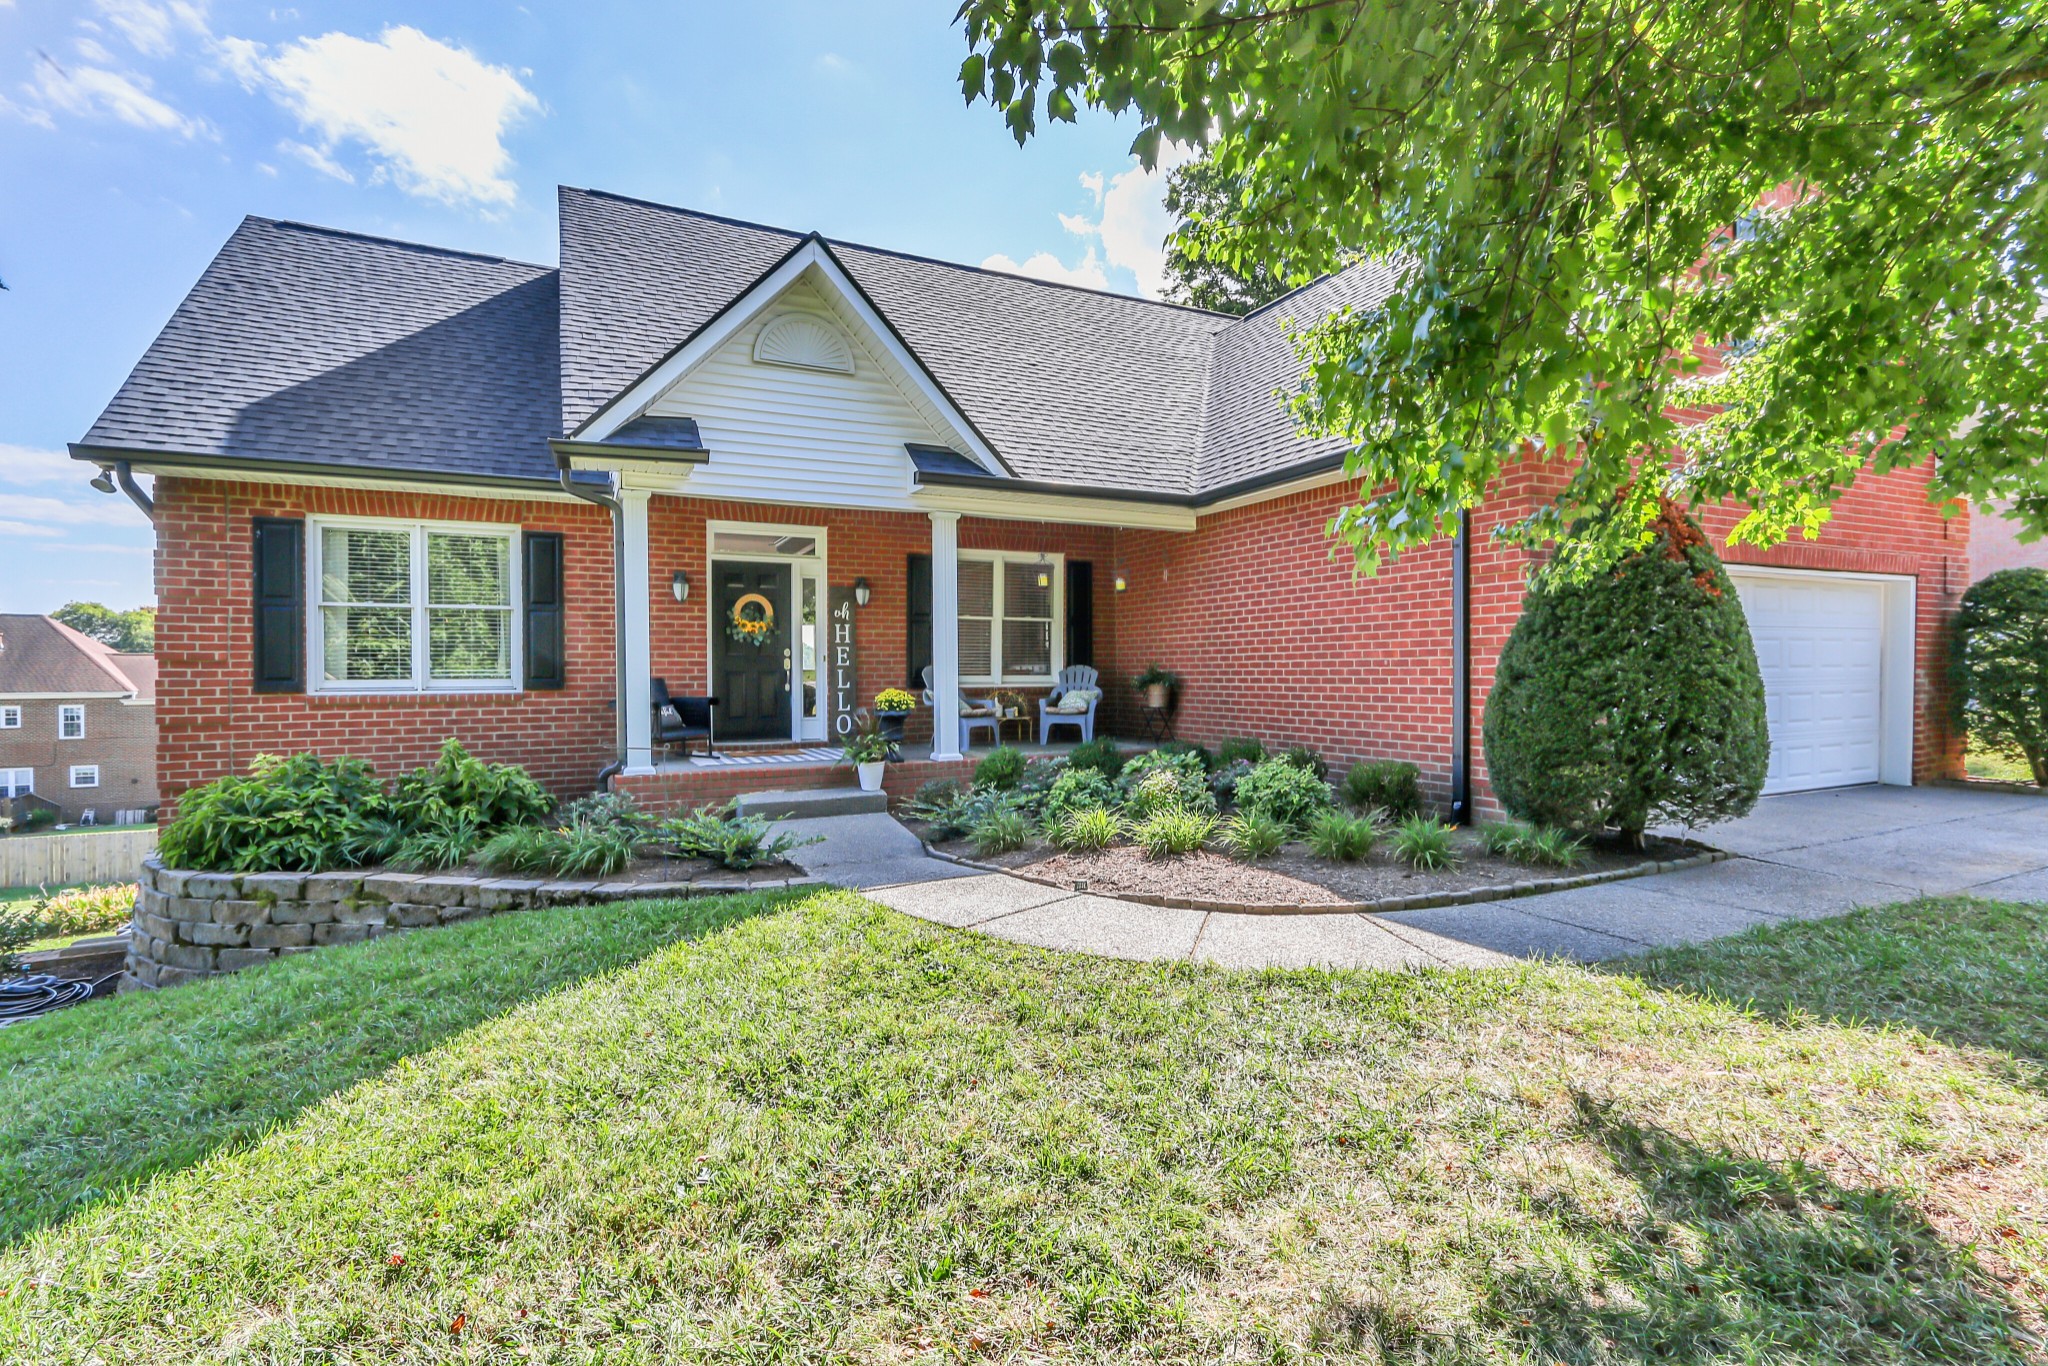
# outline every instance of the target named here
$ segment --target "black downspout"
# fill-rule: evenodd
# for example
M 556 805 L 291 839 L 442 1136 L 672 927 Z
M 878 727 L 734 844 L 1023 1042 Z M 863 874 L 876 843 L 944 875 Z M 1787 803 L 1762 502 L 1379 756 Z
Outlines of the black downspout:
M 154 521 L 154 503 L 150 496 L 144 493 L 134 480 L 130 461 L 123 460 L 115 463 L 114 470 L 116 479 L 121 489 L 149 520 Z
M 1452 685 L 1451 819 L 1454 824 L 1471 824 L 1470 605 L 1470 512 L 1462 509 L 1453 546 L 1451 595 Z
M 611 514 L 614 572 L 615 693 L 614 701 L 615 739 L 615 759 L 600 770 L 596 779 L 597 789 L 604 790 L 610 778 L 623 770 L 625 750 L 626 688 L 623 585 L 624 577 L 623 519 L 621 505 L 617 497 L 574 483 L 572 470 L 565 463 L 560 470 L 559 479 L 564 491 L 577 498 L 604 508 Z

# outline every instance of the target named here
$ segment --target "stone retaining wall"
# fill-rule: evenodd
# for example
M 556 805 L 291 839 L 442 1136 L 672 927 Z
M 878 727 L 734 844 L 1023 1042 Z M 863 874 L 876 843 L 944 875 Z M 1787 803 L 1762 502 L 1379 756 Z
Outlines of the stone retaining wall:
M 442 925 L 505 911 L 619 900 L 717 895 L 821 884 L 808 877 L 703 876 L 688 881 L 639 883 L 502 878 L 357 870 L 319 873 L 212 873 L 169 869 L 153 856 L 143 862 L 122 991 L 163 987 L 233 971 L 325 945 L 358 942 L 399 930 Z

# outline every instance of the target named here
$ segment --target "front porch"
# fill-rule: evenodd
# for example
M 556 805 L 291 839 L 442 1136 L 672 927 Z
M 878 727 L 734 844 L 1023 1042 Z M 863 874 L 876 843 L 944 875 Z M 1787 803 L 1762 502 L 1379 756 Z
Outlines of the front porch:
M 709 803 L 722 803 L 746 793 L 776 790 L 802 791 L 856 785 L 857 777 L 837 746 L 815 745 L 775 751 L 741 750 L 658 759 L 650 773 L 621 775 L 613 780 L 614 790 L 630 793 L 643 808 L 662 816 Z M 924 783 L 939 779 L 966 781 L 994 746 L 978 745 L 962 754 L 946 755 L 923 741 L 903 744 L 900 758 L 886 765 L 883 790 L 894 800 L 910 796 Z M 1014 743 L 1028 758 L 1061 757 L 1073 751 L 1078 741 L 1055 742 L 1050 744 Z M 1152 748 L 1151 743 L 1118 739 L 1118 746 L 1134 750 Z

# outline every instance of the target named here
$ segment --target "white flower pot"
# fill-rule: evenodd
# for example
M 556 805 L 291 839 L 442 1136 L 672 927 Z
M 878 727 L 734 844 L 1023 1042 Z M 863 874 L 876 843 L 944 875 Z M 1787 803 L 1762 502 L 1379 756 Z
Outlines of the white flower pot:
M 1169 689 L 1167 684 L 1150 684 L 1146 689 L 1147 706 L 1152 709 L 1159 710 L 1166 708 L 1169 702 Z
M 884 761 L 856 763 L 859 786 L 864 791 L 872 792 L 881 790 L 886 765 Z

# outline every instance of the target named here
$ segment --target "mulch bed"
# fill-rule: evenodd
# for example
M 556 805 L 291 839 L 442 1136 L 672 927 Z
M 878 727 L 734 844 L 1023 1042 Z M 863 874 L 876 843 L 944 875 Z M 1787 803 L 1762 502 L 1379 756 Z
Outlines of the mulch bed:
M 1316 860 L 1301 843 L 1292 843 L 1270 858 L 1249 865 L 1208 850 L 1152 861 L 1133 846 L 1119 846 L 1097 853 L 1067 853 L 1042 844 L 988 858 L 977 856 L 965 838 L 934 843 L 941 852 L 1069 885 L 1084 879 L 1090 892 L 1260 906 L 1331 907 L 1389 899 L 1495 888 L 1542 879 L 1574 877 L 1636 867 L 1648 862 L 1686 858 L 1700 852 L 1694 847 L 1652 839 L 1644 851 L 1589 845 L 1579 864 L 1568 870 L 1527 865 L 1484 854 L 1474 833 L 1460 830 L 1453 835 L 1460 862 L 1444 871 L 1421 871 L 1393 858 L 1384 845 L 1354 864 Z

